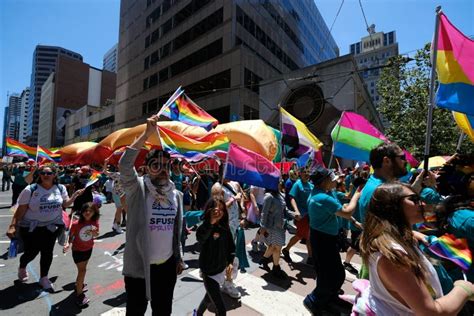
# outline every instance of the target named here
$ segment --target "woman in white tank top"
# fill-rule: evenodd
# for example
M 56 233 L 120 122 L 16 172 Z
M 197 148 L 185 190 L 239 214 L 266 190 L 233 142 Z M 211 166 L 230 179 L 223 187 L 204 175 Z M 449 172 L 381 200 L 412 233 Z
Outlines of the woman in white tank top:
M 368 290 L 368 295 L 363 295 L 367 301 L 364 305 L 369 308 L 365 313 L 375 315 L 456 315 L 463 307 L 466 302 L 474 299 L 474 285 L 466 281 L 455 281 L 453 290 L 444 296 L 436 272 L 431 264 L 424 256 L 414 240 L 411 228 L 413 224 L 423 221 L 423 204 L 410 186 L 396 182 L 382 184 L 376 190 L 369 205 L 360 246 L 361 254 L 365 264 L 369 267 L 370 283 Z

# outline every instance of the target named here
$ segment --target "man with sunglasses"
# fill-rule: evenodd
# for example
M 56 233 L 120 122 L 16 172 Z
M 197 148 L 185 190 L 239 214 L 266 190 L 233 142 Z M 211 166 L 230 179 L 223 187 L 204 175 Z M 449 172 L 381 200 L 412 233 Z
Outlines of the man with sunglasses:
M 134 167 L 135 161 L 145 142 L 152 134 L 156 133 L 158 116 L 152 115 L 147 121 L 145 130 L 126 150 L 119 163 L 120 179 L 125 192 L 128 208 L 128 215 L 126 241 L 123 272 L 127 297 L 127 315 L 144 315 L 150 299 L 153 315 L 171 315 L 173 294 L 178 274 L 182 273 L 183 265 L 180 243 L 183 215 L 183 202 L 182 193 L 178 191 L 170 180 L 169 169 L 170 158 L 169 154 L 161 150 L 150 150 L 145 159 L 146 175 L 139 177 Z

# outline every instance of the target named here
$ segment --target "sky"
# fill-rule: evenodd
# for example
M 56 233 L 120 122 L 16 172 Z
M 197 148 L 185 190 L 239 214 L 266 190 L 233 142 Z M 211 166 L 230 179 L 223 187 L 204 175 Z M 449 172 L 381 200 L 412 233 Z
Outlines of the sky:
M 30 84 L 33 51 L 37 44 L 60 46 L 82 54 L 85 63 L 101 69 L 103 56 L 118 40 L 120 0 L 0 0 L 0 132 L 3 132 L 3 115 L 8 93 L 19 93 Z M 435 7 L 440 4 L 444 12 L 455 25 L 468 36 L 474 36 L 474 0 L 362 0 L 362 5 L 369 25 L 374 23 L 377 31 L 396 31 L 400 52 L 413 54 L 414 50 L 421 48 L 432 39 L 434 27 Z M 356 42 L 368 34 L 358 0 L 314 0 L 327 24 L 330 28 L 342 1 L 343 5 L 332 30 L 332 34 L 340 49 L 341 56 L 348 53 L 350 44 Z

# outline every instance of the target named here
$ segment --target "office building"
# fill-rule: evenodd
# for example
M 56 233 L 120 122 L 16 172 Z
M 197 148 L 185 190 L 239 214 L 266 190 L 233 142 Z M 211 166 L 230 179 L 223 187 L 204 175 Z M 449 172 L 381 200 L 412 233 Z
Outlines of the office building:
M 32 146 L 37 145 L 41 94 L 41 89 L 43 84 L 47 79 L 51 73 L 55 71 L 56 63 L 58 57 L 63 55 L 77 60 L 82 61 L 82 56 L 77 53 L 60 47 L 37 45 L 33 54 L 32 70 L 30 87 L 30 91 L 28 113 L 28 122 L 26 143 Z
M 103 60 L 103 70 L 106 70 L 112 72 L 117 73 L 117 62 L 118 52 L 117 50 L 118 44 L 116 44 L 104 55 Z
M 18 140 L 19 136 L 20 118 L 21 108 L 20 97 L 19 93 L 9 94 L 8 111 L 8 124 L 6 132 L 6 136 L 13 139 Z
M 375 25 L 372 24 L 368 29 L 369 35 L 361 38 L 361 41 L 350 45 L 350 54 L 354 55 L 363 78 L 372 99 L 376 106 L 380 101 L 380 97 L 377 91 L 377 83 L 381 73 L 382 69 L 378 67 L 385 65 L 390 57 L 396 56 L 399 54 L 398 45 L 396 38 L 396 32 L 392 31 L 388 33 L 378 32 L 375 31 Z
M 81 61 L 64 56 L 58 56 L 55 72 L 51 73 L 43 85 L 41 91 L 40 114 L 40 125 L 38 131 L 38 144 L 45 147 L 57 147 L 65 145 L 65 137 L 67 120 L 69 116 L 79 109 L 85 106 L 93 107 L 97 108 L 109 102 L 115 98 L 116 74 L 108 71 L 97 69 Z
M 178 86 L 182 86 L 192 99 L 222 123 L 232 120 L 259 118 L 259 83 L 263 80 L 337 57 L 339 50 L 313 0 L 284 1 L 202 0 L 146 0 L 122 0 L 118 52 L 117 88 L 116 107 L 114 113 L 115 124 L 111 130 L 103 131 L 105 137 L 110 131 L 143 123 L 145 118 L 156 112 Z
M 28 121 L 28 117 L 29 97 L 30 91 L 29 86 L 22 91 L 22 92 L 20 96 L 20 108 L 21 106 L 20 115 L 19 136 L 19 141 L 23 143 L 26 141 L 27 131 Z

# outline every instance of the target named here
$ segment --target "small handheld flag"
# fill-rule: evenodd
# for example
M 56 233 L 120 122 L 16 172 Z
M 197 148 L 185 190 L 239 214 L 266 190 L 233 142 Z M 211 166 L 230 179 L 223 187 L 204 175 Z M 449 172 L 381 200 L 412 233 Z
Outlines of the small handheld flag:
M 440 257 L 451 261 L 460 267 L 463 271 L 467 271 L 470 267 L 472 263 L 472 254 L 468 246 L 466 239 L 462 238 L 457 238 L 451 234 L 445 234 L 432 242 L 428 248 L 431 252 Z
M 91 176 L 90 176 L 88 181 L 85 186 L 85 188 L 86 188 L 92 185 L 98 181 L 101 174 L 99 171 L 92 169 L 92 171 Z

